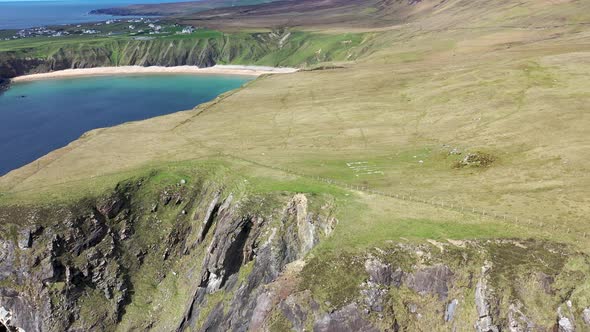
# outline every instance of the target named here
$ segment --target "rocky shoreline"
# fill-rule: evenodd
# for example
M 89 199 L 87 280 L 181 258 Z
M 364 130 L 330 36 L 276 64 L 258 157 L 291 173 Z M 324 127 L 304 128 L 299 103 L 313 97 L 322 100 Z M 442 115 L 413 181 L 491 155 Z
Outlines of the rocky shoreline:
M 10 79 L 7 79 L 0 77 L 0 95 L 5 91 L 9 89 L 11 81 Z

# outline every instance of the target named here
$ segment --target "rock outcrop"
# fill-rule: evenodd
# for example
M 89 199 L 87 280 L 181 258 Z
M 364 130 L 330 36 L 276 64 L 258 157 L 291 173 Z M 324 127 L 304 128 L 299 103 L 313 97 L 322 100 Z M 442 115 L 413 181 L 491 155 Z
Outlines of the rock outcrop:
M 9 88 L 10 84 L 10 80 L 6 78 L 2 78 L 0 75 L 0 94 L 1 94 L 6 90 Z
M 316 322 L 313 328 L 314 331 L 319 332 L 357 331 L 376 332 L 380 330 L 376 328 L 366 318 L 365 319 L 355 304 L 350 304 L 337 311 L 326 315 L 325 315 Z
M 494 315 L 493 310 L 492 296 L 493 291 L 488 284 L 488 274 L 492 266 L 490 262 L 487 262 L 481 269 L 481 274 L 475 289 L 475 302 L 478 318 L 475 324 L 475 330 L 478 332 L 499 332 L 498 326 L 494 325 L 493 319 Z
M 141 190 L 141 182 L 120 185 L 111 196 L 91 202 L 79 202 L 76 207 L 53 208 L 48 211 L 41 209 L 33 213 L 48 219 L 20 227 L 15 240 L 4 237 L 0 241 L 0 323 L 6 327 L 28 331 L 60 331 L 86 329 L 109 330 L 121 320 L 134 288 L 133 275 L 152 259 L 157 264 L 204 251 L 200 271 L 195 279 L 193 294 L 185 309 L 186 313 L 178 319 L 178 330 L 193 329 L 211 295 L 220 292 L 233 295 L 231 301 L 216 304 L 197 328 L 232 330 L 246 330 L 261 293 L 261 287 L 275 280 L 288 264 L 303 257 L 324 237 L 328 236 L 337 223 L 329 206 L 323 211 L 309 210 L 307 196 L 298 193 L 285 203 L 281 212 L 272 207 L 267 214 L 248 208 L 258 204 L 255 197 L 237 199 L 231 194 L 224 196 L 223 191 L 209 186 L 190 189 L 183 185 L 165 188 L 158 196 L 160 208 L 153 209 L 154 204 L 146 202 L 151 208 L 143 208 L 136 198 Z M 138 228 L 143 220 L 153 223 L 162 223 L 157 214 L 168 215 L 172 211 L 177 211 L 174 224 L 159 243 L 148 244 L 139 236 L 151 236 Z M 4 221 L 14 222 L 30 221 L 30 211 L 7 208 L 0 215 Z M 90 317 L 85 316 L 86 302 L 100 303 L 101 308 Z M 238 274 L 246 264 L 252 266 L 251 272 L 240 281 Z M 195 221 L 193 228 L 187 220 Z
M 329 236 L 337 221 L 331 216 L 323 217 L 308 211 L 308 202 L 305 195 L 297 194 L 288 203 L 279 221 L 273 222 L 260 215 L 248 215 L 240 217 L 238 212 L 241 208 L 239 204 L 232 204 L 231 196 L 216 210 L 210 206 L 208 210 L 216 211 L 215 217 L 206 212 L 210 219 L 214 218 L 211 241 L 207 248 L 207 253 L 204 259 L 198 286 L 194 291 L 192 299 L 177 329 L 178 331 L 193 330 L 204 306 L 209 300 L 208 295 L 221 291 L 235 294 L 229 302 L 216 304 L 215 308 L 209 315 L 202 330 L 246 331 L 251 324 L 256 324 L 255 320 L 268 310 L 268 305 L 272 302 L 270 295 L 262 291 L 263 286 L 274 282 L 288 264 L 304 257 L 322 237 Z M 251 274 L 240 284 L 237 279 L 237 272 L 245 265 L 250 263 L 253 265 Z

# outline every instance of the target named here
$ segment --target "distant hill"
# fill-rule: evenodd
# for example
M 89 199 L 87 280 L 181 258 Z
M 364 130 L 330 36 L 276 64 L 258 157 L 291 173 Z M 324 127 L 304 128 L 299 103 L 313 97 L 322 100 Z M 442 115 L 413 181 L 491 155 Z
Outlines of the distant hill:
M 114 15 L 119 16 L 164 16 L 188 14 L 211 9 L 223 7 L 227 7 L 251 5 L 254 5 L 271 2 L 274 0 L 205 0 L 203 1 L 193 1 L 172 3 L 152 4 L 143 4 L 106 8 L 92 10 L 90 14 Z

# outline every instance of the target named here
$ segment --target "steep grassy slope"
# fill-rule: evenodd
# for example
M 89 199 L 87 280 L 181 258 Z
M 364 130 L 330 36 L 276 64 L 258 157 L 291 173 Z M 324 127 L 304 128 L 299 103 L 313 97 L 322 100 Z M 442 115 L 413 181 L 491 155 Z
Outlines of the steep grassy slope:
M 176 163 L 195 170 L 209 169 L 200 163 L 215 161 L 230 174 L 215 179 L 235 191 L 304 193 L 329 198 L 338 222 L 331 236 L 322 239 L 300 265 L 285 267 L 282 274 L 254 293 L 260 305 L 248 312 L 248 328 L 270 330 L 368 330 L 424 330 L 493 331 L 497 329 L 538 330 L 584 331 L 590 327 L 590 299 L 588 275 L 590 189 L 588 132 L 590 125 L 587 108 L 590 103 L 590 15 L 585 1 L 526 1 L 515 4 L 509 1 L 426 1 L 416 4 L 382 2 L 382 11 L 358 11 L 349 15 L 393 15 L 396 6 L 408 6 L 405 25 L 347 25 L 328 20 L 322 31 L 345 46 L 352 37 L 339 35 L 350 30 L 365 34 L 355 42 L 356 61 L 318 64 L 318 69 L 280 76 L 265 76 L 193 110 L 88 133 L 78 141 L 0 179 L 0 202 L 3 207 L 71 204 L 86 196 L 99 197 L 119 183 Z M 157 301 L 139 291 L 121 319 L 124 328 L 149 326 L 140 314 L 149 309 L 157 323 L 177 314 L 183 327 L 228 329 L 224 322 L 234 322 L 237 292 L 242 282 L 204 296 L 195 293 L 192 311 L 176 295 L 173 278 L 157 286 Z M 245 13 L 243 24 L 250 26 L 283 20 L 284 13 L 253 16 Z M 325 46 L 307 44 L 309 54 L 324 54 Z M 243 281 L 251 266 L 244 263 L 236 277 Z M 296 58 L 274 52 L 270 62 Z M 178 271 L 183 280 L 194 280 L 191 270 Z M 267 200 L 258 206 L 273 207 Z M 307 62 L 306 54 L 295 62 Z M 23 212 L 13 220 L 27 218 Z
M 71 68 L 86 68 L 90 67 L 136 65 L 144 66 L 157 65 L 164 66 L 195 65 L 205 67 L 217 64 L 251 64 L 273 66 L 307 66 L 326 61 L 338 61 L 355 59 L 363 52 L 361 43 L 366 43 L 371 34 L 341 34 L 337 35 L 284 30 L 270 32 L 246 33 L 224 33 L 213 30 L 202 30 L 189 36 L 175 35 L 148 40 L 136 40 L 129 37 L 94 37 L 34 38 L 0 42 L 0 77 L 14 77 L 29 73 L 43 72 Z

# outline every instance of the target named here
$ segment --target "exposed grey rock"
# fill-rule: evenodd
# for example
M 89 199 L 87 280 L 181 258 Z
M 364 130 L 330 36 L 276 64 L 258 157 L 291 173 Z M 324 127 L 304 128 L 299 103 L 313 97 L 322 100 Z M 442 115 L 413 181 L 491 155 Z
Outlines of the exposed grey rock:
M 121 196 L 113 196 L 113 197 L 105 200 L 97 205 L 97 210 L 104 216 L 108 218 L 114 218 L 119 212 L 125 203 L 125 199 Z
M 365 270 L 369 275 L 371 283 L 372 282 L 383 285 L 387 285 L 391 284 L 392 280 L 392 270 L 390 265 L 383 263 L 376 259 L 372 258 L 365 261 Z
M 558 312 L 558 324 L 559 332 L 575 332 L 576 330 L 573 315 L 571 315 L 571 311 L 569 314 L 563 312 L 562 307 L 558 307 L 557 314 Z M 571 303 L 572 302 L 568 301 L 567 306 L 571 308 Z
M 511 332 L 525 332 L 534 331 L 535 325 L 533 321 L 526 316 L 524 314 L 521 310 L 521 304 L 510 304 L 508 310 L 508 330 Z
M 406 274 L 404 282 L 408 287 L 421 294 L 429 294 L 436 295 L 441 300 L 446 300 L 449 287 L 452 281 L 453 273 L 446 265 L 436 265 L 431 267 L 422 268 L 411 274 Z
M 561 317 L 558 322 L 559 330 L 561 332 L 575 332 L 575 328 L 573 324 L 568 317 Z
M 349 304 L 341 309 L 330 314 L 326 314 L 315 323 L 313 329 L 314 332 L 332 332 L 353 331 L 376 332 L 380 330 L 373 326 L 369 320 L 365 320 L 355 304 Z
M 0 240 L 0 247 L 8 250 L 0 250 L 0 279 L 9 280 L 0 287 L 0 306 L 10 313 L 10 327 L 21 328 L 27 332 L 48 331 L 68 331 L 79 314 L 80 306 L 76 303 L 81 294 L 90 289 L 102 292 L 106 301 L 104 309 L 105 319 L 117 320 L 128 297 L 128 276 L 122 272 L 120 263 L 121 257 L 113 237 L 117 232 L 112 226 L 121 220 L 118 214 L 126 203 L 125 192 L 127 188 L 121 188 L 120 192 L 114 193 L 112 197 L 94 205 L 80 208 L 70 208 L 55 212 L 64 218 L 45 228 L 35 226 L 22 229 L 19 233 L 15 245 L 10 241 Z M 19 263 L 15 264 L 17 253 Z M 21 250 L 15 251 L 16 244 Z
M 3 280 L 7 278 L 12 274 L 14 270 L 15 250 L 13 242 L 9 240 L 4 240 L 0 239 L 0 280 Z
M 475 299 L 476 309 L 479 317 L 475 324 L 475 330 L 478 332 L 498 332 L 499 328 L 493 322 L 490 302 L 489 298 L 491 297 L 491 290 L 488 286 L 487 281 L 487 276 L 488 272 L 491 268 L 491 263 L 487 262 L 485 263 L 481 270 L 481 275 L 476 286 L 475 295 Z
M 20 229 L 18 236 L 18 247 L 21 249 L 27 249 L 31 247 L 32 243 L 32 233 L 30 229 L 26 228 L 21 230 Z
M 387 288 L 382 286 L 381 285 L 371 281 L 367 281 L 360 285 L 360 290 L 364 303 L 369 311 L 379 312 L 383 311 L 384 299 L 388 292 Z
M 261 327 L 265 320 L 267 316 L 271 311 L 273 307 L 273 300 L 272 302 L 273 297 L 270 293 L 265 291 L 260 294 L 257 298 L 257 303 L 254 309 L 250 323 L 250 329 L 257 330 Z
M 584 321 L 586 325 L 590 326 L 590 307 L 583 309 L 583 321 Z
M 286 300 L 280 303 L 281 312 L 282 312 L 287 320 L 291 322 L 293 330 L 298 331 L 305 331 L 305 324 L 308 316 L 308 312 L 300 306 L 296 299 L 294 295 L 290 295 Z
M 292 199 L 287 209 L 287 215 L 294 215 L 296 218 L 297 233 L 299 242 L 299 250 L 300 254 L 304 254 L 311 250 L 315 244 L 317 239 L 315 235 L 315 228 L 312 222 L 311 216 L 307 212 L 308 203 L 306 195 L 301 194 L 297 194 Z
M 223 330 L 219 327 L 223 324 L 224 310 L 223 303 L 218 303 L 207 317 L 207 318 L 202 327 L 201 331 L 219 331 Z
M 448 303 L 445 310 L 445 321 L 448 322 L 452 321 L 457 307 L 459 302 L 457 299 L 454 299 Z
M 392 267 L 388 264 L 383 263 L 377 259 L 372 257 L 365 261 L 365 269 L 369 276 L 369 281 L 378 284 L 386 286 L 393 286 L 398 287 L 401 285 L 404 274 L 402 270 L 398 268 L 394 271 L 392 271 Z
M 198 234 L 197 242 L 200 243 L 204 238 L 210 228 L 218 208 L 218 202 L 221 196 L 221 192 L 217 192 L 208 207 L 202 222 L 201 228 L 199 229 Z
M 131 222 L 127 221 L 123 221 L 121 224 L 121 228 L 119 232 L 119 239 L 121 240 L 125 240 L 129 238 L 133 233 L 133 229 L 131 225 Z
M 206 252 L 198 289 L 194 293 L 193 299 L 177 329 L 179 331 L 193 329 L 207 293 L 212 293 L 220 290 L 227 291 L 234 291 L 234 295 L 229 305 L 225 306 L 223 319 L 219 326 L 220 330 L 245 331 L 252 326 L 258 326 L 266 319 L 270 309 L 270 295 L 266 294 L 262 286 L 275 280 L 286 265 L 304 256 L 319 240 L 320 230 L 326 227 L 325 223 L 335 222 L 331 219 L 314 216 L 308 212 L 307 198 L 300 194 L 294 196 L 286 206 L 280 219 L 280 232 L 267 227 L 268 221 L 260 215 L 244 215 L 239 202 L 226 201 L 218 208 L 217 213 L 211 212 L 209 219 L 213 218 L 210 231 L 213 235 Z M 253 269 L 246 281 L 242 284 L 230 282 L 231 276 L 237 273 L 243 265 L 254 260 Z M 299 314 L 296 306 L 290 307 L 295 325 Z M 265 241 L 259 241 L 264 229 L 271 234 Z M 218 204 L 209 204 L 209 210 L 214 211 L 211 207 Z
M 39 311 L 46 311 L 50 310 L 48 305 L 37 308 L 26 299 L 20 296 L 18 292 L 13 290 L 2 289 L 0 290 L 1 316 L 0 321 L 5 326 L 15 331 L 42 331 L 42 319 Z

